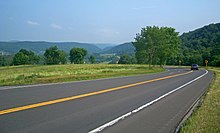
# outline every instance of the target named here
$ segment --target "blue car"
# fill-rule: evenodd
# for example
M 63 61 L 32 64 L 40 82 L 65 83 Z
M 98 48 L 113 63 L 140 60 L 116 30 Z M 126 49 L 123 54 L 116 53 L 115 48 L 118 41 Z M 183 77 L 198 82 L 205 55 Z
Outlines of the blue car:
M 196 64 L 192 64 L 191 66 L 191 70 L 198 70 L 199 68 L 200 67 Z

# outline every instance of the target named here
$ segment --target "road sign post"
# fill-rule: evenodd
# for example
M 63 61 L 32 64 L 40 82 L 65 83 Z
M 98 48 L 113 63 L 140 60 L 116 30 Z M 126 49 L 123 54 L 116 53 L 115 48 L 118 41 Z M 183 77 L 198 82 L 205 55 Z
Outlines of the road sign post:
M 208 68 L 208 60 L 205 60 L 206 68 L 207 70 Z

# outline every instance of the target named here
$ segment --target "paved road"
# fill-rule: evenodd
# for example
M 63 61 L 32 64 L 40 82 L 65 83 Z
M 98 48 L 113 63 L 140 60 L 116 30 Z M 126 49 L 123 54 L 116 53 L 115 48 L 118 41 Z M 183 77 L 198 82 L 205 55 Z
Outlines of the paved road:
M 71 132 L 82 133 L 91 131 L 112 121 L 132 111 L 129 116 L 113 125 L 104 129 L 103 132 L 128 132 L 172 132 L 192 104 L 207 88 L 213 77 L 213 72 L 208 73 L 204 70 L 190 72 L 189 70 L 172 68 L 165 72 L 158 74 L 136 76 L 116 78 L 88 81 L 67 83 L 46 85 L 5 88 L 3 87 L 0 88 L 0 133 L 7 133 L 12 132 L 19 133 L 42 133 L 46 132 L 61 133 Z M 136 110 L 146 104 L 150 104 L 139 111 Z M 197 78 L 198 76 L 200 78 L 194 82 L 190 83 L 189 82 Z M 182 86 L 180 89 L 172 93 L 171 92 L 181 86 Z M 158 100 L 154 100 L 162 96 L 165 96 Z M 181 85 L 188 83 L 185 87 Z M 9 109 L 11 112 L 5 114 Z

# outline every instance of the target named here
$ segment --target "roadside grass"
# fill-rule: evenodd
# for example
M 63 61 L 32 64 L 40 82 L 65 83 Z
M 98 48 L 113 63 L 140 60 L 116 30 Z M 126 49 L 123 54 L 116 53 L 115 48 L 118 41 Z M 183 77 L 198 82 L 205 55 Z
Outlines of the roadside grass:
M 201 106 L 202 107 L 199 107 L 194 111 L 192 115 L 185 123 L 181 129 L 181 133 L 220 133 L 220 68 L 209 68 L 209 70 L 211 70 L 215 72 L 215 79 L 212 83 L 207 93 Z
M 160 72 L 164 71 L 164 69 L 160 67 L 155 67 L 151 69 L 149 69 L 148 65 L 128 65 L 108 64 L 69 64 L 65 65 L 34 65 L 18 66 L 14 66 L 0 67 L 0 86 L 16 85 L 33 84 L 46 83 L 67 82 L 72 81 L 85 80 L 103 78 L 111 77 L 124 76 L 153 73 Z

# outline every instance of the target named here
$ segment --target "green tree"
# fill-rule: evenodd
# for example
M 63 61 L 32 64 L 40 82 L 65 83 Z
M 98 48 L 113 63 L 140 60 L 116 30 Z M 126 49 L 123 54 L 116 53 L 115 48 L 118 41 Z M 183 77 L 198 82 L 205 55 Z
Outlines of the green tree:
M 45 63 L 49 65 L 59 64 L 63 63 L 61 64 L 65 64 L 67 61 L 67 53 L 66 55 L 65 51 L 61 50 L 58 49 L 57 46 L 51 46 L 50 48 L 46 49 L 45 53 L 44 54 L 45 59 Z
M 69 60 L 70 58 L 71 63 L 78 64 L 83 64 L 84 63 L 84 59 L 87 54 L 87 50 L 83 48 L 72 48 L 70 51 L 70 55 Z
M 220 67 L 220 55 L 216 55 L 215 57 L 214 55 L 214 59 L 211 65 L 215 66 Z
M 138 62 L 147 63 L 145 62 L 149 63 L 149 66 L 150 68 L 153 63 L 154 60 L 154 63 L 156 59 L 157 49 L 160 42 L 161 41 L 159 37 L 160 37 L 160 35 L 159 28 L 155 26 L 153 27 L 147 26 L 146 28 L 142 28 L 140 35 L 139 33 L 138 33 L 135 38 L 135 42 L 133 42 L 133 44 L 136 49 L 137 54 L 136 59 L 137 57 Z M 139 59 L 142 58 L 145 57 L 144 59 Z
M 89 59 L 92 65 L 93 64 L 94 64 L 96 60 L 95 56 L 93 55 L 92 54 L 89 58 Z
M 176 33 L 174 28 L 166 27 L 162 27 L 160 28 L 161 34 L 162 42 L 160 43 L 157 53 L 159 60 L 159 64 L 162 65 L 166 64 L 168 58 L 172 58 L 179 55 L 180 53 L 180 39 L 178 35 L 178 33 L 177 31 Z
M 119 60 L 118 64 L 132 64 L 132 58 L 127 54 L 125 54 L 121 56 Z
M 13 65 L 13 61 L 14 55 L 0 55 L 0 66 L 6 66 Z
M 22 65 L 29 64 L 29 57 L 23 53 L 21 52 L 17 52 L 19 53 L 16 53 L 13 59 L 13 64 L 16 65 Z
M 138 50 L 140 51 L 136 51 L 135 54 L 136 59 L 138 64 L 143 64 L 147 63 L 147 55 L 146 50 Z
M 67 53 L 65 51 L 61 50 L 59 50 L 60 59 L 60 63 L 63 64 L 67 64 Z
M 13 59 L 13 63 L 14 65 L 18 65 L 33 64 L 38 64 L 40 60 L 40 57 L 36 55 L 31 51 L 29 51 L 25 49 L 20 49 L 18 53 L 16 53 Z
M 4 56 L 0 54 L 0 66 L 6 66 L 6 60 Z
M 137 64 L 137 60 L 134 54 L 131 58 L 131 64 Z
M 152 26 L 147 26 L 146 28 L 142 28 L 141 33 L 136 34 L 135 40 L 133 43 L 133 44 L 136 49 L 136 51 L 135 55 L 138 63 L 148 63 L 150 68 L 152 64 L 157 64 L 161 65 L 165 64 L 168 58 L 174 56 L 180 52 L 180 40 L 178 36 L 178 32 L 175 32 L 175 29 L 168 27 L 162 27 L 160 28 L 156 26 L 150 27 Z

